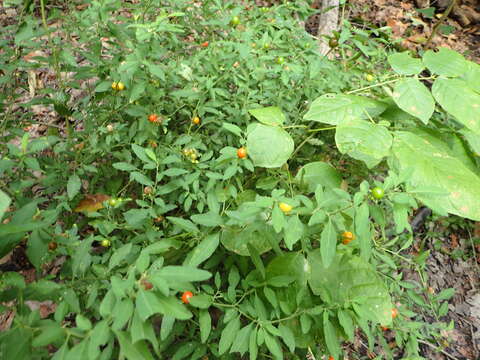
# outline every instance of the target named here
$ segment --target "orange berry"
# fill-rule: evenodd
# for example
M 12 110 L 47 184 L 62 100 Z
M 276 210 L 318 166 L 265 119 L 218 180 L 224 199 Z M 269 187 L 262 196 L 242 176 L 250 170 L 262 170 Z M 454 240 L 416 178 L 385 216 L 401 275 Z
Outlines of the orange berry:
M 202 43 L 201 46 L 202 47 L 206 48 L 207 47 L 209 46 L 209 42 L 207 41 L 206 41 Z
M 246 148 L 242 147 L 241 146 L 238 150 L 237 148 L 237 154 L 238 158 L 243 159 L 247 157 L 247 152 Z
M 142 282 L 143 288 L 147 291 L 152 289 L 153 288 L 153 284 L 150 282 L 146 280 L 143 280 Z
M 352 232 L 348 231 L 344 231 L 342 234 L 342 243 L 345 245 L 349 244 L 351 241 L 355 239 L 355 235 Z
M 187 291 L 183 293 L 181 299 L 184 304 L 188 304 L 190 302 L 190 298 L 194 297 L 193 296 L 193 293 L 189 291 Z
M 58 246 L 58 245 L 55 241 L 51 241 L 50 243 L 49 241 L 48 248 L 51 252 L 52 251 L 56 250 Z
M 392 319 L 395 319 L 398 315 L 398 310 L 395 308 L 394 307 L 391 311 L 392 317 Z
M 192 123 L 196 125 L 199 125 L 201 122 L 200 118 L 197 116 L 196 116 L 192 119 Z
M 148 117 L 148 121 L 152 123 L 155 123 L 159 122 L 159 119 L 157 115 L 155 114 L 150 114 Z

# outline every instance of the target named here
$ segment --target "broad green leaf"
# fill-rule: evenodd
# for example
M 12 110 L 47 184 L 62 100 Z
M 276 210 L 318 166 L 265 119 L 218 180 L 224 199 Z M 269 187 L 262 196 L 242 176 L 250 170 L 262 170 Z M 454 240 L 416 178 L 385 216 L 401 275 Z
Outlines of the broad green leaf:
M 352 342 L 354 339 L 354 330 L 355 330 L 353 321 L 352 317 L 348 311 L 347 310 L 339 309 L 337 314 L 338 320 L 344 331 L 347 336 L 348 340 Z
M 196 214 L 191 216 L 191 218 L 195 223 L 208 227 L 215 227 L 223 224 L 223 222 L 222 218 L 219 214 L 212 212 L 206 212 L 208 213 L 200 214 Z
M 128 163 L 124 162 L 118 162 L 111 165 L 116 169 L 123 171 L 127 171 L 129 172 L 138 170 L 136 167 Z
M 268 349 L 275 359 L 281 360 L 284 359 L 281 347 L 276 337 L 274 337 L 268 333 L 266 331 L 265 334 L 265 343 Z
M 248 252 L 252 261 L 256 268 L 260 273 L 263 279 L 264 277 L 265 279 L 265 268 L 263 264 L 262 258 L 261 258 L 259 253 L 255 247 L 249 243 L 247 243 Z
M 38 335 L 33 339 L 32 344 L 33 347 L 42 347 L 53 343 L 59 340 L 64 338 L 66 335 L 65 329 L 63 329 L 61 325 L 53 321 L 49 321 L 47 325 L 41 327 Z
M 92 324 L 90 320 L 84 316 L 80 314 L 77 314 L 75 320 L 75 322 L 78 328 L 84 331 L 88 331 L 91 330 L 92 326 Z
M 465 138 L 470 146 L 470 147 L 472 151 L 476 156 L 480 156 L 480 136 L 468 129 L 464 128 L 460 132 Z
M 111 257 L 109 262 L 109 266 L 108 269 L 110 270 L 117 266 L 131 253 L 132 249 L 132 243 L 129 243 L 124 245 L 115 251 Z
M 256 360 L 258 355 L 257 335 L 257 328 L 254 328 L 251 333 L 250 335 L 249 342 L 249 359 L 252 360 Z
M 116 336 L 118 341 L 120 345 L 120 351 L 123 356 L 129 360 L 154 360 L 145 342 L 143 341 L 139 341 L 134 344 L 132 342 L 129 333 L 122 331 L 115 331 Z
M 247 243 L 253 245 L 260 255 L 270 250 L 273 247 L 270 245 L 271 241 L 276 241 L 276 237 L 272 231 L 271 227 L 260 221 L 260 216 L 258 220 L 244 227 L 236 226 L 225 227 L 221 235 L 221 241 L 223 246 L 228 250 L 243 256 L 249 256 L 249 252 L 247 247 Z
M 399 174 L 410 169 L 414 169 L 407 181 L 407 190 L 413 190 L 426 187 L 432 184 L 444 191 L 445 196 L 428 193 L 420 193 L 415 196 L 432 209 L 443 213 L 447 212 L 474 220 L 480 220 L 480 177 L 469 169 L 459 160 L 453 157 L 444 149 L 448 146 L 439 140 L 435 141 L 409 132 L 397 132 L 394 139 L 393 152 L 395 160 L 395 165 Z
M 421 59 L 411 57 L 408 52 L 403 52 L 401 53 L 396 53 L 389 56 L 388 59 L 389 64 L 390 64 L 395 72 L 402 75 L 416 75 L 420 73 L 424 68 L 424 66 Z
M 238 352 L 243 356 L 248 350 L 250 337 L 253 327 L 253 323 L 251 322 L 240 330 L 235 338 L 229 353 Z
M 480 135 L 480 94 L 471 89 L 465 81 L 457 79 L 451 79 L 437 78 L 434 83 L 432 89 L 432 93 L 435 99 L 442 107 L 445 110 L 452 115 L 461 123 L 466 127 L 476 133 Z
M 304 119 L 334 125 L 339 125 L 346 121 L 374 118 L 380 114 L 386 109 L 386 105 L 383 103 L 369 98 L 353 95 L 336 94 L 324 95 L 313 101 L 308 112 L 304 115 Z
M 292 250 L 293 246 L 302 236 L 304 232 L 304 225 L 300 220 L 298 215 L 292 215 L 287 221 L 286 227 L 284 231 L 284 241 L 288 249 Z
M 355 209 L 355 232 L 357 236 L 357 241 L 359 242 L 360 246 L 361 255 L 363 259 L 368 260 L 371 254 L 372 248 L 371 240 L 372 236 L 370 229 L 369 210 L 369 205 L 365 202 Z
M 206 309 L 210 307 L 213 301 L 211 296 L 204 293 L 199 293 L 201 294 L 197 294 L 190 298 L 190 306 L 191 306 L 202 309 Z
M 135 343 L 141 340 L 148 340 L 152 344 L 154 349 L 158 349 L 158 342 L 157 337 L 154 331 L 152 323 L 149 321 L 142 321 L 136 312 L 133 316 L 130 331 L 132 338 L 132 342 Z
M 336 251 L 337 235 L 333 223 L 330 217 L 325 225 L 321 235 L 320 245 L 320 249 L 323 265 L 328 268 L 334 259 Z
M 285 116 L 280 108 L 273 106 L 261 108 L 253 109 L 249 109 L 249 113 L 253 116 L 259 121 L 264 124 L 274 126 L 280 126 L 284 124 L 285 120 Z
M 220 356 L 229 350 L 236 336 L 237 336 L 241 326 L 239 317 L 238 316 L 228 322 L 221 334 L 219 344 L 219 348 L 218 350 Z
M 315 192 L 318 185 L 321 185 L 328 188 L 339 188 L 341 184 L 342 179 L 341 175 L 334 167 L 327 163 L 318 161 L 309 163 L 302 167 L 298 172 L 295 178 L 300 184 L 305 184 L 309 192 Z
M 203 270 L 190 266 L 166 266 L 155 273 L 163 278 L 169 281 L 174 282 L 191 282 L 207 280 L 211 277 L 211 273 L 207 271 Z
M 148 209 L 131 209 L 123 213 L 124 218 L 128 225 L 135 228 L 139 228 L 143 227 L 146 221 L 150 216 L 150 213 Z
M 274 257 L 269 263 L 266 268 L 266 279 L 269 284 L 279 278 L 288 278 L 286 281 L 294 279 L 298 285 L 306 286 L 307 282 L 311 275 L 312 270 L 309 263 L 305 258 L 301 252 L 289 252 L 282 255 Z
M 172 297 L 168 297 L 158 294 L 158 300 L 163 310 L 163 314 L 166 315 L 171 316 L 177 319 L 182 320 L 186 320 L 192 317 L 192 313 L 188 310 L 186 306 L 181 303 L 179 299 Z
M 187 258 L 184 265 L 187 265 L 192 267 L 196 267 L 209 258 L 214 253 L 217 248 L 219 244 L 219 233 L 214 233 L 216 234 L 209 235 L 204 238 L 190 253 Z
M 467 61 L 467 70 L 463 75 L 461 78 L 462 80 L 466 81 L 469 87 L 478 93 L 480 93 L 480 64 L 475 63 L 471 61 Z
M 79 192 L 81 187 L 81 181 L 78 175 L 75 174 L 70 176 L 67 185 L 67 193 L 70 200 L 74 198 Z
M 350 306 L 352 303 L 356 303 L 363 308 L 366 315 L 365 321 L 369 320 L 379 324 L 387 325 L 391 323 L 391 313 L 392 305 L 390 296 L 385 286 L 372 267 L 368 263 L 357 256 L 339 252 L 332 263 L 329 267 L 324 266 L 320 252 L 317 249 L 309 253 L 308 258 L 312 271 L 312 275 L 309 280 L 309 284 L 314 294 L 320 296 L 325 302 L 338 305 L 340 307 Z
M 347 154 L 353 158 L 365 162 L 368 168 L 376 166 L 384 157 L 389 155 L 392 142 L 392 137 L 389 131 L 383 126 L 372 123 L 368 121 L 360 120 L 353 120 L 340 124 L 337 128 L 335 136 L 336 145 L 341 153 Z
M 294 142 L 291 136 L 286 131 L 279 127 L 269 126 L 261 124 L 253 124 L 248 127 L 247 143 L 248 153 L 255 166 L 270 168 L 275 168 L 280 167 L 287 162 L 294 150 Z
M 131 146 L 133 151 L 137 156 L 139 159 L 146 163 L 150 163 L 152 162 L 145 152 L 145 148 L 135 144 L 132 144 Z
M 462 55 L 452 50 L 445 48 L 440 48 L 438 52 L 434 52 L 433 50 L 428 50 L 423 56 L 423 62 L 430 71 L 434 74 L 446 76 L 451 77 L 455 77 L 460 76 L 465 73 L 468 69 L 467 63 Z
M 338 358 L 338 355 L 340 351 L 340 346 L 339 341 L 336 335 L 336 332 L 334 327 L 330 321 L 328 312 L 324 312 L 323 317 L 323 328 L 326 345 L 329 352 L 334 358 Z
M 417 79 L 411 78 L 403 79 L 397 82 L 394 88 L 393 97 L 394 100 L 399 107 L 406 112 L 420 119 L 425 124 L 427 124 L 433 113 L 435 108 L 435 102 L 428 88 Z
M 222 127 L 228 131 L 229 131 L 239 137 L 241 137 L 243 132 L 241 128 L 234 124 L 223 122 Z
M 208 310 L 200 310 L 199 312 L 199 316 L 200 334 L 201 342 L 204 343 L 206 342 L 210 334 L 211 330 L 211 318 L 209 313 Z
M 175 321 L 175 317 L 169 315 L 165 315 L 162 319 L 161 327 L 160 332 L 160 337 L 162 341 L 166 339 L 169 335 L 173 329 L 173 328 Z
M 167 216 L 166 218 L 175 225 L 179 227 L 188 232 L 198 232 L 200 231 L 196 225 L 190 221 L 182 218 L 176 217 Z
M 151 180 L 143 174 L 137 171 L 134 171 L 130 173 L 130 180 L 132 181 L 134 180 L 143 185 L 148 186 L 153 186 L 154 184 L 152 180 Z
M 2 219 L 11 202 L 11 200 L 9 196 L 2 191 L 0 189 L 0 220 Z
M 144 321 L 154 314 L 161 313 L 165 313 L 165 310 L 159 300 L 157 295 L 154 292 L 150 291 L 139 290 L 136 297 L 136 312 L 142 321 Z
M 284 325 L 281 322 L 278 327 L 279 330 L 281 334 L 281 336 L 284 342 L 287 346 L 289 350 L 289 351 L 293 353 L 295 349 L 295 337 L 293 333 L 289 327 Z

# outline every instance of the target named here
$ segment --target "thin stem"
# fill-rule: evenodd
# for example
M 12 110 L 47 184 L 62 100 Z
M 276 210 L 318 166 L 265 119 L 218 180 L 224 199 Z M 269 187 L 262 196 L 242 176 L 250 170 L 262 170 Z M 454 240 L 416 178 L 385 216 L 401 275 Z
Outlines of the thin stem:
M 456 4 L 457 0 L 451 0 L 449 7 L 446 10 L 443 14 L 439 21 L 435 24 L 429 37 L 425 45 L 425 46 L 429 47 L 428 46 L 435 35 L 437 31 L 439 26 L 447 19 L 450 13 L 453 9 Z

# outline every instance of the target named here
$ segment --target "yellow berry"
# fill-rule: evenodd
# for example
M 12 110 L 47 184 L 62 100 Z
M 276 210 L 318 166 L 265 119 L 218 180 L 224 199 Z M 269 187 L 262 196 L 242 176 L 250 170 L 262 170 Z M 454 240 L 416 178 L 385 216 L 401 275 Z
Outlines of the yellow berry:
M 285 214 L 290 212 L 293 208 L 292 206 L 286 203 L 282 202 L 279 205 L 280 210 L 284 213 L 285 213 Z

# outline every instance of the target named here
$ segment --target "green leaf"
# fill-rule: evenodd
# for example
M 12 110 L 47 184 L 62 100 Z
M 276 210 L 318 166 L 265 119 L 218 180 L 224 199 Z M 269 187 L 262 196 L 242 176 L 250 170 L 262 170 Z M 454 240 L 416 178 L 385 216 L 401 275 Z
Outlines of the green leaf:
M 66 335 L 65 330 L 58 323 L 51 321 L 46 325 L 41 327 L 39 335 L 34 338 L 32 342 L 32 347 L 40 347 L 48 345 L 53 343 L 59 340 L 64 338 Z
M 447 150 L 448 146 L 440 140 L 433 137 L 420 136 L 409 132 L 397 132 L 394 139 L 393 152 L 396 161 L 395 165 L 399 174 L 413 169 L 410 176 L 407 180 L 407 191 L 428 187 L 433 183 L 437 188 L 444 191 L 444 196 L 431 193 L 419 193 L 415 196 L 432 209 L 443 213 L 447 212 L 474 220 L 480 220 L 480 177 L 469 169 L 459 160 L 451 156 Z
M 281 334 L 281 336 L 284 342 L 287 346 L 290 352 L 293 353 L 295 349 L 296 346 L 295 341 L 295 337 L 293 333 L 289 327 L 284 325 L 281 322 L 278 327 L 279 330 Z
M 249 342 L 249 359 L 252 360 L 256 360 L 258 355 L 257 335 L 257 328 L 254 328 L 250 335 Z
M 127 332 L 121 331 L 115 331 L 116 336 L 118 341 L 120 345 L 120 350 L 123 355 L 129 360 L 153 360 L 153 358 L 147 347 L 146 343 L 143 341 L 139 341 L 134 344 L 133 345 L 130 336 Z
M 292 215 L 288 220 L 285 229 L 284 241 L 288 249 L 292 250 L 293 246 L 302 236 L 304 232 L 304 225 L 300 220 L 298 215 Z
M 115 251 L 111 257 L 109 263 L 109 265 L 108 269 L 110 270 L 117 266 L 129 255 L 132 250 L 132 243 L 129 243 L 124 245 Z
M 309 111 L 304 115 L 304 119 L 334 125 L 339 125 L 346 121 L 374 118 L 383 112 L 386 108 L 386 104 L 369 98 L 354 95 L 334 94 L 330 95 L 323 95 L 312 102 Z
M 130 179 L 131 181 L 134 180 L 139 183 L 146 186 L 153 186 L 154 184 L 152 180 L 151 180 L 143 174 L 139 172 L 135 171 L 134 171 L 130 173 Z
M 402 75 L 416 75 L 420 73 L 424 68 L 424 66 L 421 59 L 411 57 L 408 52 L 403 52 L 401 53 L 396 53 L 389 56 L 388 59 L 389 64 L 390 64 L 395 72 Z
M 351 120 L 353 121 L 344 122 L 337 127 L 335 138 L 336 144 L 338 149 L 342 154 L 346 153 L 353 158 L 365 162 L 368 168 L 372 168 L 382 161 L 384 157 L 389 155 L 392 143 L 392 137 L 389 131 L 383 126 L 372 123 L 368 121 L 358 120 Z
M 138 169 L 134 166 L 128 163 L 122 162 L 118 162 L 111 165 L 116 169 L 123 171 L 129 171 L 127 172 L 135 171 Z
M 360 247 L 361 255 L 363 259 L 368 260 L 370 257 L 372 249 L 371 239 L 372 237 L 370 229 L 369 210 L 368 203 L 364 202 L 356 209 L 355 216 L 355 231 Z
M 150 216 L 150 211 L 147 209 L 132 209 L 123 213 L 124 218 L 128 225 L 135 228 L 140 228 L 144 225 L 146 221 Z
M 190 298 L 190 305 L 194 307 L 202 309 L 206 309 L 210 307 L 213 301 L 211 296 L 203 293 L 199 293 L 201 294 L 197 294 Z
M 294 150 L 294 142 L 291 136 L 286 131 L 279 127 L 268 126 L 261 124 L 251 124 L 247 130 L 247 146 L 249 155 L 255 166 L 270 168 L 275 168 L 280 167 L 287 162 Z M 271 145 L 275 143 L 275 147 Z
M 268 349 L 273 356 L 275 358 L 280 360 L 284 359 L 281 347 L 276 338 L 276 337 L 271 336 L 269 333 L 265 332 L 265 343 Z
M 349 341 L 353 342 L 354 338 L 354 325 L 353 320 L 350 314 L 347 310 L 339 309 L 337 314 L 339 322 L 343 329 Z
M 200 231 L 196 225 L 190 221 L 182 218 L 176 217 L 167 216 L 166 218 L 175 225 L 188 232 L 198 232 Z
M 135 313 L 132 319 L 132 323 L 130 331 L 132 338 L 132 342 L 135 343 L 141 340 L 148 340 L 152 344 L 154 349 L 158 349 L 158 341 L 151 322 L 149 321 L 143 321 L 137 313 Z
M 277 240 L 269 225 L 260 221 L 255 221 L 244 227 L 236 227 L 238 226 L 226 227 L 223 231 L 221 237 L 221 241 L 224 247 L 228 250 L 243 256 L 249 256 L 250 254 L 246 244 L 253 245 L 260 255 L 268 251 L 272 248 L 270 243 Z M 256 219 L 260 219 L 258 216 Z
M 142 321 L 144 321 L 154 314 L 161 313 L 165 313 L 165 310 L 159 300 L 156 294 L 150 291 L 139 290 L 136 297 L 136 312 Z
M 0 190 L 0 220 L 2 219 L 11 202 L 11 201 L 10 197 Z
M 453 288 L 449 288 L 443 290 L 435 296 L 436 301 L 447 300 L 449 299 L 455 295 L 455 289 Z
M 218 350 L 220 356 L 229 350 L 235 338 L 238 334 L 240 327 L 240 320 L 238 316 L 228 322 L 228 323 L 223 330 L 220 337 L 219 346 Z
M 75 322 L 77 326 L 80 330 L 87 331 L 88 331 L 92 328 L 92 324 L 90 320 L 84 316 L 80 314 L 77 314 L 75 320 Z
M 323 230 L 321 236 L 320 250 L 322 259 L 324 266 L 328 268 L 332 262 L 335 256 L 336 251 L 337 235 L 334 226 L 330 217 L 329 216 L 328 221 Z
M 210 258 L 217 248 L 219 244 L 219 233 L 214 233 L 216 234 L 209 235 L 204 238 L 189 254 L 184 264 L 192 267 L 196 267 L 209 258 Z
M 381 280 L 369 263 L 357 256 L 339 252 L 329 267 L 324 266 L 320 252 L 318 250 L 312 251 L 308 254 L 308 260 L 311 266 L 312 274 L 309 280 L 309 284 L 312 290 L 313 294 L 318 295 L 327 303 L 334 304 L 340 307 L 349 307 L 353 303 L 359 304 L 364 309 L 365 317 L 363 320 L 367 320 L 386 325 L 391 324 L 391 313 L 392 305 L 389 293 Z
M 166 266 L 155 273 L 168 281 L 173 282 L 191 282 L 207 280 L 211 277 L 211 273 L 207 271 L 203 270 L 190 266 Z
M 306 286 L 307 282 L 311 275 L 311 269 L 310 265 L 301 252 L 289 252 L 273 258 L 268 264 L 266 268 L 266 279 L 268 284 L 275 286 L 274 283 L 280 278 L 285 278 L 286 286 L 294 280 L 299 285 Z
M 334 167 L 327 163 L 318 161 L 320 162 L 312 162 L 307 164 L 300 169 L 297 174 L 295 178 L 300 184 L 305 184 L 309 192 L 315 192 L 318 185 L 321 185 L 328 188 L 339 188 L 341 184 L 342 179 L 341 175 Z
M 223 222 L 222 218 L 219 214 L 212 212 L 207 212 L 209 213 L 192 215 L 191 218 L 195 223 L 208 227 L 215 227 L 223 224 Z
M 280 126 L 284 124 L 285 120 L 285 116 L 280 108 L 273 106 L 268 107 L 253 109 L 248 110 L 250 114 L 256 118 L 257 120 L 266 125 L 276 126 Z
M 149 163 L 151 163 L 151 161 L 147 154 L 145 152 L 145 148 L 135 144 L 132 144 L 132 149 L 139 159 L 148 164 Z
M 159 294 L 158 299 L 162 307 L 164 315 L 172 316 L 177 319 L 182 320 L 186 320 L 192 317 L 192 313 L 188 310 L 186 306 L 181 303 L 180 300 L 174 297 L 168 297 Z
M 480 94 L 471 89 L 465 81 L 457 79 L 451 79 L 437 78 L 432 87 L 432 93 L 436 101 L 440 104 L 443 109 L 455 117 L 455 119 L 478 135 L 480 132 Z
M 328 312 L 324 312 L 323 317 L 323 326 L 325 341 L 329 352 L 334 358 L 338 358 L 338 357 L 340 350 L 339 341 L 336 335 L 336 332 L 334 327 L 330 321 L 329 318 Z
M 81 187 L 81 181 L 77 174 L 75 174 L 70 176 L 67 185 L 67 193 L 70 200 L 72 199 L 78 194 Z
M 428 88 L 417 79 L 411 78 L 403 79 L 397 82 L 394 88 L 393 97 L 394 100 L 399 107 L 406 112 L 420 119 L 425 124 L 427 124 L 433 113 L 435 108 L 435 102 Z
M 462 55 L 452 50 L 445 48 L 440 48 L 438 52 L 434 52 L 433 50 L 428 50 L 423 56 L 423 62 L 430 71 L 435 74 L 451 77 L 455 77 L 460 76 L 465 73 L 468 69 L 467 63 Z
M 247 243 L 247 246 L 250 257 L 256 268 L 260 273 L 263 279 L 264 277 L 265 279 L 265 268 L 262 260 L 259 253 L 255 247 L 249 243 Z
M 469 87 L 478 93 L 480 93 L 480 64 L 471 61 L 467 61 L 467 71 L 463 74 L 462 79 L 462 80 L 466 81 Z
M 243 132 L 241 128 L 236 125 L 230 123 L 224 122 L 222 125 L 223 128 L 229 131 L 237 136 L 241 137 Z
M 244 327 L 240 330 L 235 338 L 229 353 L 238 352 L 243 356 L 248 350 L 250 337 L 253 327 L 253 323 L 249 323 L 248 325 Z
M 209 313 L 208 310 L 200 310 L 199 315 L 200 335 L 201 341 L 202 343 L 206 343 L 210 334 L 211 328 L 211 318 Z
M 165 315 L 162 319 L 161 327 L 160 332 L 160 337 L 163 342 L 168 337 L 172 330 L 175 322 L 175 318 L 174 317 L 169 315 Z

